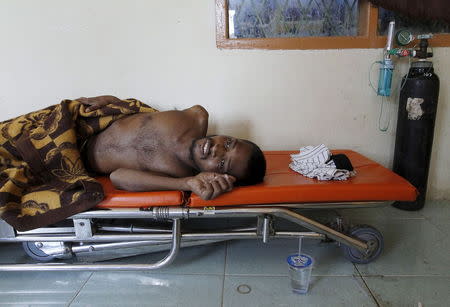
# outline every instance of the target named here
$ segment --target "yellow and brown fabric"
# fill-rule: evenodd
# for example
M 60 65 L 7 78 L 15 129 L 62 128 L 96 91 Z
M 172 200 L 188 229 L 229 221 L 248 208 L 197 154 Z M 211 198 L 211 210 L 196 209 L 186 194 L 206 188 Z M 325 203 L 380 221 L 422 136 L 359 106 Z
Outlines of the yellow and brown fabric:
M 83 104 L 75 100 L 64 100 L 59 104 L 6 121 L 0 123 L 0 217 L 18 230 L 24 231 L 52 224 L 62 220 L 74 214 L 82 212 L 93 207 L 104 198 L 102 186 L 88 175 L 80 155 L 80 146 L 91 136 L 101 131 L 107 127 L 114 121 L 126 115 L 143 112 L 156 112 L 156 110 L 135 99 L 127 99 L 113 103 L 91 112 L 86 112 Z

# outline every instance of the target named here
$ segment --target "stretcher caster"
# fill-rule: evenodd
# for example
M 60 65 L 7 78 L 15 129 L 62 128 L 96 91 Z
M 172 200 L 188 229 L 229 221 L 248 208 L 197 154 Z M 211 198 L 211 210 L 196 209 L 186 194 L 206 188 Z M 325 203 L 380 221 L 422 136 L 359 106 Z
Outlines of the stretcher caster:
M 378 257 L 381 253 L 383 249 L 384 245 L 383 237 L 381 233 L 376 229 L 370 226 L 366 225 L 359 225 L 352 228 L 348 233 L 348 235 L 355 238 L 366 242 L 369 248 L 367 252 L 361 252 L 355 248 L 344 245 L 341 245 L 345 257 L 353 263 L 364 264 L 370 263 Z
M 46 254 L 45 252 L 40 249 L 39 244 L 43 244 L 39 242 L 23 242 L 23 248 L 28 256 L 30 256 L 32 259 L 37 260 L 43 262 L 47 262 L 51 261 L 55 259 L 55 256 Z
M 72 257 L 69 247 L 63 242 L 34 242 L 28 241 L 22 243 L 23 248 L 27 255 L 31 257 L 32 259 L 37 260 L 41 262 L 47 262 L 52 261 L 56 259 L 68 259 Z

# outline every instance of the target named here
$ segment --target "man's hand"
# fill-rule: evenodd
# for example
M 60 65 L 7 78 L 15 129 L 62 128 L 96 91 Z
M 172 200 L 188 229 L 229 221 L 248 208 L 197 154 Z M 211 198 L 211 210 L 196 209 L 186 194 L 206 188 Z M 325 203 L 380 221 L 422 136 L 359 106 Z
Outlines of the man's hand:
M 195 176 L 188 179 L 186 183 L 191 191 L 195 193 L 205 200 L 209 200 L 214 198 L 224 193 L 232 190 L 233 184 L 236 180 L 234 177 L 226 174 L 222 174 L 210 172 L 202 172 Z
M 76 99 L 74 100 L 76 100 L 87 106 L 85 110 L 87 112 L 89 112 L 94 111 L 103 107 L 109 104 L 118 101 L 122 101 L 118 98 L 113 96 L 106 95 L 108 96 L 101 96 L 93 97 L 89 98 L 83 97 Z
M 236 179 L 232 176 L 226 174 L 222 174 L 210 172 L 204 172 L 192 177 L 172 177 L 156 172 L 136 170 L 134 169 L 119 168 L 110 174 L 110 178 L 114 186 L 119 189 L 131 191 L 157 191 L 176 190 L 191 191 L 199 195 L 202 199 L 207 200 L 215 198 L 219 195 L 231 190 Z

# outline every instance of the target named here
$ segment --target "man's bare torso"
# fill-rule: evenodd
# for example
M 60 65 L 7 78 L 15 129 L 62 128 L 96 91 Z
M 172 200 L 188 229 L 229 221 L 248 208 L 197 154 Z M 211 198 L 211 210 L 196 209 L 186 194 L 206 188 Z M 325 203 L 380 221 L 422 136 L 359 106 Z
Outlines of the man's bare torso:
M 192 140 L 206 136 L 208 122 L 208 113 L 200 106 L 196 106 L 182 111 L 171 111 L 152 113 L 143 113 L 131 115 L 116 121 L 105 130 L 90 139 L 87 150 L 87 156 L 91 168 L 98 173 L 108 174 L 120 168 L 157 172 L 175 177 L 191 176 L 195 172 L 192 167 L 183 162 L 188 159 L 189 149 Z

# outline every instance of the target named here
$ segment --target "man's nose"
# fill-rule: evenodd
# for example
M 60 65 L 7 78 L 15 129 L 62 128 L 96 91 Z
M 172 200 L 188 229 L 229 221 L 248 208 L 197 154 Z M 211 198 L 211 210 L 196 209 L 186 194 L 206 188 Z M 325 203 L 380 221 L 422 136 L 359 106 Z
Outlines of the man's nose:
M 221 155 L 223 151 L 219 144 L 215 144 L 212 148 L 211 150 L 212 154 L 212 155 L 214 158 Z

